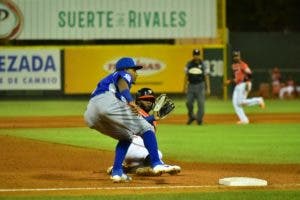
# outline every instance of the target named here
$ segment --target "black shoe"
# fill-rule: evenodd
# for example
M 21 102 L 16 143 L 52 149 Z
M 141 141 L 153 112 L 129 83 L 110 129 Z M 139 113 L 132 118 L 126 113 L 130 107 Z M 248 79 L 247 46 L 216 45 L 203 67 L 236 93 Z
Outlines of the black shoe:
M 198 126 L 199 125 L 202 125 L 202 121 L 197 121 Z
M 190 118 L 187 122 L 186 124 L 189 125 L 195 120 L 196 120 L 194 117 L 192 118 Z
M 143 165 L 146 166 L 151 166 L 151 161 L 149 153 L 143 161 Z

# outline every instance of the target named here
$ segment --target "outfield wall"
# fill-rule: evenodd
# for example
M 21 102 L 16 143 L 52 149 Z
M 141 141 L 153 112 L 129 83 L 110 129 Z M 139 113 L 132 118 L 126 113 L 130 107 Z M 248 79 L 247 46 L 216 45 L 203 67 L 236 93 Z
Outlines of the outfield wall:
M 299 57 L 300 49 L 300 32 L 230 32 L 229 38 L 231 47 L 227 48 L 231 50 L 235 49 L 239 49 L 242 53 L 242 57 L 249 65 L 253 71 L 253 86 L 256 91 L 259 87 L 260 83 L 266 83 L 271 84 L 271 72 L 274 67 L 278 67 L 282 74 L 282 81 L 285 82 L 290 75 L 295 81 L 298 86 L 300 83 L 300 61 Z
M 159 93 L 182 93 L 183 89 L 184 73 L 184 68 L 187 61 L 192 58 L 192 48 L 198 48 L 202 49 L 202 54 L 205 64 L 209 67 L 211 75 L 212 95 L 222 97 L 223 93 L 223 87 L 222 87 L 224 67 L 224 49 L 222 45 L 207 46 L 183 45 L 110 45 L 106 46 L 89 46 L 43 47 L 24 47 L 0 48 L 0 92 L 3 91 L 24 91 L 29 90 L 34 91 L 55 91 L 60 94 L 67 95 L 87 94 L 91 93 L 100 79 L 114 70 L 114 64 L 120 57 L 129 56 L 136 58 L 139 63 L 145 66 L 140 72 L 137 84 L 132 88 L 132 92 L 136 92 L 141 87 L 149 87 Z M 55 82 L 46 82 L 49 75 Z M 24 80 L 31 78 L 30 84 L 25 84 Z

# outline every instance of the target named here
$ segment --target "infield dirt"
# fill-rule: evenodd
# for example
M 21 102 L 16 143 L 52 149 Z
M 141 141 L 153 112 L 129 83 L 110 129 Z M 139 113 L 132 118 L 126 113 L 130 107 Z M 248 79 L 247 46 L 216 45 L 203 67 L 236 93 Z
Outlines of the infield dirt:
M 0 138 L 1 149 L 0 154 L 1 165 L 0 166 L 0 189 L 23 188 L 99 188 L 132 187 L 132 189 L 122 190 L 93 190 L 73 191 L 21 192 L 14 193 L 10 192 L 0 192 L 0 196 L 5 195 L 59 194 L 74 195 L 90 194 L 95 193 L 100 194 L 139 193 L 197 191 L 227 190 L 235 188 L 222 187 L 218 185 L 219 178 L 235 176 L 243 176 L 260 178 L 267 180 L 269 185 L 262 189 L 288 189 L 295 188 L 299 189 L 300 177 L 300 164 L 221 164 L 191 163 L 164 159 L 167 163 L 180 165 L 183 171 L 177 175 L 172 176 L 167 174 L 157 177 L 144 177 L 132 175 L 133 181 L 129 183 L 119 184 L 113 184 L 106 173 L 106 168 L 112 164 L 113 156 L 113 152 L 82 148 L 27 139 L 2 135 Z M 0 122 L 1 132 L 6 128 L 18 128 L 25 127 L 29 128 L 40 127 L 68 127 L 85 126 L 81 117 L 22 117 L 20 118 L 1 118 Z M 280 119 L 273 115 L 268 116 L 264 115 L 250 115 L 254 123 L 300 122 L 300 115 L 280 116 Z M 235 123 L 235 116 L 207 116 L 206 118 L 206 123 L 220 123 L 220 119 L 225 123 Z M 162 189 L 146 189 L 142 191 L 133 188 L 137 186 L 141 187 L 172 186 L 204 186 L 196 189 L 189 188 L 178 190 L 170 189 L 166 188 Z M 166 119 L 164 123 L 185 123 L 185 116 L 174 116 Z
M 84 127 L 85 125 L 84 121 L 82 116 L 39 116 L 31 117 L 25 116 L 23 117 L 0 117 L 0 128 L 29 128 L 66 127 Z M 250 119 L 250 123 L 300 123 L 300 114 L 296 113 L 290 114 L 291 113 L 279 114 L 247 114 Z M 232 114 L 206 114 L 204 117 L 204 124 L 235 124 L 238 120 L 236 116 Z M 166 118 L 160 121 L 161 124 L 185 124 L 187 120 L 186 115 L 171 115 Z

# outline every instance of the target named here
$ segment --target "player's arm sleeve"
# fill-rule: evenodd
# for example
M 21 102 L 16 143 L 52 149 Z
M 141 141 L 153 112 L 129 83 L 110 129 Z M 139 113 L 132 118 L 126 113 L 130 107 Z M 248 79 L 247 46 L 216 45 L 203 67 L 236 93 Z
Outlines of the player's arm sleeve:
M 133 83 L 133 79 L 132 79 L 131 75 L 123 71 L 120 71 L 118 74 L 117 80 L 118 79 L 123 79 L 127 84 L 128 88 L 130 88 Z
M 252 78 L 252 72 L 250 68 L 249 69 L 248 65 L 245 65 L 245 68 L 244 66 L 243 71 L 245 75 L 245 80 L 243 81 L 250 81 Z
M 124 79 L 123 78 L 119 78 L 117 82 L 117 84 L 119 91 L 123 98 L 124 97 L 128 103 L 132 102 L 134 101 L 130 93 L 128 82 Z
M 242 70 L 247 74 L 251 74 L 252 73 L 249 67 L 247 67 Z
M 154 124 L 152 123 L 156 120 L 155 119 L 154 115 L 150 115 L 143 118 L 147 121 L 152 125 Z

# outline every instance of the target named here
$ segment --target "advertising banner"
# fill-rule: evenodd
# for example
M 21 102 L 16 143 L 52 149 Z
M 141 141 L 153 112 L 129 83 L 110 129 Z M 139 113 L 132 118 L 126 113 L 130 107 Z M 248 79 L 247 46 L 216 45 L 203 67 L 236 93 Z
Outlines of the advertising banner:
M 85 47 L 66 47 L 64 52 L 65 58 L 65 86 L 64 90 L 66 94 L 89 94 L 94 90 L 99 80 L 115 70 L 115 64 L 118 59 L 122 57 L 127 56 L 135 58 L 138 63 L 144 66 L 144 69 L 138 71 L 138 79 L 131 91 L 135 92 L 142 87 L 149 87 L 159 93 L 179 93 L 183 92 L 183 86 L 185 74 L 184 68 L 186 64 L 192 57 L 192 52 L 193 48 L 198 48 L 202 49 L 204 57 L 204 63 L 207 64 L 211 72 L 211 79 L 218 81 L 212 84 L 220 91 L 212 90 L 213 94 L 221 95 L 223 89 L 221 80 L 223 76 L 223 60 L 222 47 L 209 48 L 207 51 L 205 47 L 191 45 L 185 46 L 159 45 L 129 45 L 119 46 L 101 46 L 97 47 L 93 46 Z M 216 85 L 220 82 L 220 86 Z
M 54 50 L 36 49 L 0 49 L 0 91 L 3 90 L 61 90 L 61 65 L 60 50 L 58 49 Z
M 161 39 L 192 38 L 215 38 L 217 35 L 217 0 L 113 0 L 12 0 L 0 1 L 0 39 L 15 39 L 28 40 L 51 39 L 63 40 L 78 39 Z

